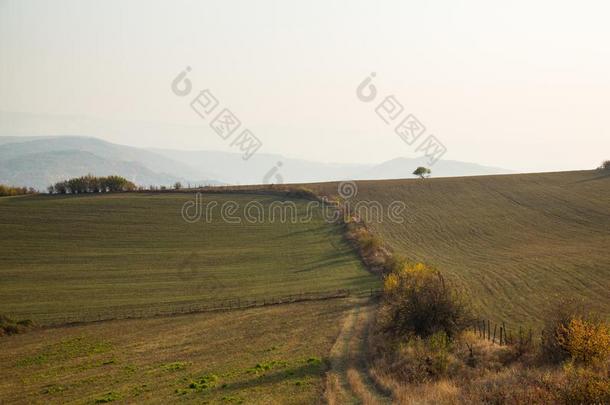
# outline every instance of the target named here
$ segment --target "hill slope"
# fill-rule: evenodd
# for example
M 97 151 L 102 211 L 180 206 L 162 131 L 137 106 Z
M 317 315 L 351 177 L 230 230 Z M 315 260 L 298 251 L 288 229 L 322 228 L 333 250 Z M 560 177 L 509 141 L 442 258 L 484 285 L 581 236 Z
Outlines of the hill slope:
M 100 195 L 7 197 L 0 199 L 0 244 L 4 258 L 0 263 L 0 305 L 2 312 L 18 319 L 30 318 L 42 323 L 69 320 L 86 320 L 130 314 L 134 311 L 170 311 L 193 304 L 214 305 L 226 299 L 260 300 L 298 294 L 304 292 L 335 291 L 339 289 L 367 289 L 378 286 L 378 279 L 366 271 L 352 250 L 343 240 L 339 227 L 324 223 L 320 209 L 307 211 L 306 200 L 295 201 L 300 219 L 311 212 L 312 220 L 306 223 L 265 219 L 254 223 L 245 217 L 245 205 L 252 202 L 268 213 L 277 196 L 206 194 L 202 204 L 217 203 L 209 222 L 186 223 L 181 216 L 181 209 L 187 201 L 193 200 L 193 193 L 123 193 Z M 219 208 L 225 204 L 237 204 L 242 208 L 230 216 L 240 218 L 242 224 L 223 221 Z
M 403 201 L 407 207 L 401 215 L 402 224 L 387 219 L 370 224 L 395 251 L 413 260 L 424 261 L 435 265 L 471 291 L 480 311 L 493 319 L 520 322 L 538 322 L 542 320 L 551 300 L 563 300 L 573 296 L 595 306 L 607 315 L 610 311 L 610 175 L 597 171 L 572 172 L 414 180 L 369 181 L 357 182 L 358 192 L 352 203 L 359 201 L 378 201 L 385 206 L 396 200 Z M 337 193 L 337 183 L 311 185 L 329 194 Z

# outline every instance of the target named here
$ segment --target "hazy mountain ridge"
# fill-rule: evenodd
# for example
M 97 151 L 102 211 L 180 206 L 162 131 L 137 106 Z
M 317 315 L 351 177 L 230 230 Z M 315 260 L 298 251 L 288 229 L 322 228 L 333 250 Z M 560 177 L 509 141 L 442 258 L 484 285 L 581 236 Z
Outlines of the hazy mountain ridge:
M 159 184 L 171 184 L 179 179 L 171 175 L 156 173 L 136 162 L 130 162 L 106 159 L 89 152 L 77 150 L 41 152 L 23 155 L 19 157 L 0 162 L 0 183 L 17 185 L 18 184 L 26 185 L 43 191 L 47 186 L 61 180 L 88 174 L 99 176 L 105 176 L 115 174 L 119 174 L 140 185 Z
M 287 183 L 315 182 L 352 179 L 359 180 L 410 178 L 416 166 L 428 166 L 426 158 L 397 158 L 378 165 L 327 163 L 290 158 L 275 154 L 257 154 L 245 161 L 239 153 L 213 151 L 187 151 L 160 149 L 146 149 L 110 143 L 97 138 L 78 136 L 12 136 L 0 138 L 0 183 L 29 186 L 42 189 L 57 181 L 86 174 L 100 175 L 119 174 L 140 185 L 170 185 L 179 180 L 185 185 L 217 184 L 222 183 L 237 184 Z M 432 168 L 432 177 L 468 176 L 512 173 L 509 170 L 450 160 L 440 160 Z
M 181 172 L 183 177 L 197 177 L 202 173 L 192 171 L 190 167 L 169 159 L 161 155 L 138 148 L 110 143 L 96 138 L 77 136 L 59 136 L 55 137 L 35 137 L 22 142 L 15 142 L 16 137 L 12 137 L 12 143 L 3 143 L 0 136 L 0 159 L 6 159 L 18 157 L 33 153 L 73 150 L 88 152 L 92 153 L 104 159 L 138 163 L 156 172 L 164 173 Z

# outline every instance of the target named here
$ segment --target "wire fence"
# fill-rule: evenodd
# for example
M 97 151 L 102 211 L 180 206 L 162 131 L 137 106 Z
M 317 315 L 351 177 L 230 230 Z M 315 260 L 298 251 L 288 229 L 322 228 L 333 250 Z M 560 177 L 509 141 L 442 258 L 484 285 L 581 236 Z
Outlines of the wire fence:
M 177 315 L 234 310 L 311 301 L 318 301 L 331 299 L 376 297 L 382 293 L 380 289 L 362 289 L 358 290 L 338 289 L 340 290 L 303 292 L 278 296 L 258 297 L 242 297 L 220 300 L 180 304 L 171 304 L 165 307 L 146 307 L 111 309 L 102 312 L 86 311 L 75 313 L 46 316 L 44 320 L 37 322 L 40 326 L 52 327 L 124 319 L 135 319 Z
M 171 304 L 165 307 L 146 307 L 111 309 L 102 312 L 88 311 L 46 317 L 44 321 L 37 322 L 40 326 L 51 327 L 56 327 L 125 319 L 139 319 L 200 313 L 235 310 L 288 304 L 311 301 L 351 298 L 364 298 L 381 297 L 382 289 L 369 288 L 356 290 L 344 289 L 325 291 L 315 291 L 303 292 L 278 296 L 256 297 L 241 297 L 219 300 L 181 304 Z M 518 325 L 509 327 L 505 322 L 495 322 L 488 319 L 479 318 L 472 324 L 472 330 L 478 338 L 487 340 L 494 344 L 503 345 L 511 345 L 516 344 L 523 346 L 532 344 L 534 333 L 532 328 L 526 328 Z
M 477 319 L 472 326 L 473 331 L 479 338 L 487 340 L 494 344 L 503 345 L 510 345 L 517 344 L 521 346 L 532 344 L 533 338 L 533 332 L 532 328 L 526 328 L 519 325 L 508 328 L 505 322 L 497 323 L 487 319 Z M 543 331 L 541 334 L 541 339 L 542 337 Z

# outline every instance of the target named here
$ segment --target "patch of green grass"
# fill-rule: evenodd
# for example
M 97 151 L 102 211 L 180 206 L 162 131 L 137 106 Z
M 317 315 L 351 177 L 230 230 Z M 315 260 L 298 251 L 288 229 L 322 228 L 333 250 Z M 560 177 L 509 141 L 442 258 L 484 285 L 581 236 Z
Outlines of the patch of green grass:
M 149 389 L 148 384 L 143 384 L 137 386 L 132 389 L 132 393 L 133 397 L 138 397 Z
M 109 392 L 100 397 L 96 398 L 94 402 L 97 404 L 102 403 L 107 403 L 115 401 L 119 399 L 120 399 L 120 395 L 118 393 L 114 392 Z
M 108 352 L 112 349 L 112 345 L 105 341 L 94 340 L 83 336 L 63 340 L 54 344 L 46 345 L 36 354 L 19 359 L 15 365 L 22 367 L 37 365 L 43 365 L 51 362 L 55 363 L 74 358 L 104 353 Z M 114 362 L 113 359 L 99 364 L 110 364 Z
M 232 403 L 239 404 L 245 403 L 244 399 L 240 397 L 236 396 L 228 395 L 227 396 L 223 396 L 221 399 L 222 402 Z
M 263 373 L 270 370 L 277 368 L 283 368 L 287 366 L 288 362 L 280 360 L 274 360 L 258 363 L 254 367 L 247 369 L 247 372 L 257 374 Z
M 60 393 L 66 390 L 66 387 L 59 385 L 54 385 L 56 384 L 46 387 L 43 391 L 43 393 L 52 395 L 55 394 Z
M 25 332 L 33 327 L 33 323 L 31 320 L 27 319 L 15 321 L 15 320 L 9 317 L 0 314 L 0 337 L 4 335 L 12 335 Z
M 173 361 L 175 362 L 163 364 L 158 367 L 162 370 L 169 371 L 177 371 L 186 369 L 186 367 L 190 364 L 185 361 Z
M 317 357 L 309 357 L 306 362 L 311 365 L 318 365 L 322 363 L 322 359 L 321 359 Z
M 296 223 L 265 220 L 260 223 L 249 223 L 244 216 L 240 225 L 221 221 L 219 209 L 215 211 L 210 222 L 187 223 L 181 217 L 181 207 L 195 195 L 184 193 L 135 193 L 73 196 L 31 196 L 3 201 L 0 205 L 0 243 L 2 247 L 0 304 L 5 313 L 42 323 L 129 316 L 188 309 L 193 305 L 216 305 L 225 300 L 267 299 L 313 291 L 334 291 L 340 289 L 365 290 L 379 285 L 379 281 L 365 270 L 349 246 L 342 240 L 341 228 L 324 222 L 321 209 L 314 209 L 312 222 Z M 233 201 L 243 208 L 251 201 L 262 204 L 267 213 L 271 204 L 283 199 L 271 195 L 204 194 L 203 203 L 217 202 L 219 207 L 226 202 Z M 307 216 L 307 200 L 295 200 L 300 218 Z M 241 209 L 236 215 L 245 215 Z
M 189 383 L 188 388 L 195 391 L 202 391 L 210 389 L 216 387 L 217 383 L 219 379 L 217 375 L 213 374 L 207 374 L 194 380 Z
M 173 362 L 169 363 L 163 364 L 159 367 L 163 370 L 168 371 L 177 371 L 186 369 L 186 367 L 190 364 L 187 362 Z

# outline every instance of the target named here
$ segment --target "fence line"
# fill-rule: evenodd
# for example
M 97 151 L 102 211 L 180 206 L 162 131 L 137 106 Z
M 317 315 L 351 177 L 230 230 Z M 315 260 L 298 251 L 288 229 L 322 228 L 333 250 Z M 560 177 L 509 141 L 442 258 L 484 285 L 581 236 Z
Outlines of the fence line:
M 316 301 L 354 297 L 359 298 L 378 296 L 382 290 L 372 289 L 365 290 L 356 290 L 344 289 L 325 291 L 302 292 L 280 296 L 264 297 L 238 297 L 229 299 L 185 304 L 161 308 L 157 307 L 149 308 L 118 309 L 113 311 L 95 313 L 89 312 L 47 318 L 37 323 L 42 326 L 51 327 L 124 319 L 135 319 L 186 314 L 223 311 L 286 304 L 309 301 Z
M 516 327 L 510 328 L 507 327 L 505 322 L 495 323 L 488 319 L 482 319 L 478 318 L 472 326 L 473 332 L 480 338 L 492 342 L 492 344 L 505 345 L 510 345 L 517 344 L 521 346 L 531 345 L 533 340 L 533 332 L 532 328 L 525 328 L 520 325 Z M 541 332 L 541 340 L 543 337 L 543 332 Z
M 239 297 L 221 300 L 186 304 L 164 308 L 136 308 L 111 311 L 104 313 L 81 313 L 64 316 L 59 316 L 37 323 L 45 327 L 55 327 L 75 325 L 104 321 L 128 319 L 138 319 L 167 316 L 234 310 L 287 304 L 310 301 L 319 301 L 331 299 L 377 297 L 381 296 L 382 290 L 370 288 L 366 290 L 357 290 L 343 289 L 328 291 L 314 291 L 289 294 L 281 296 L 263 297 Z M 493 344 L 504 345 L 511 345 L 516 344 L 520 347 L 531 345 L 533 340 L 533 328 L 525 328 L 520 325 L 510 328 L 504 322 L 498 323 L 487 319 L 479 318 L 472 324 L 472 330 L 477 337 L 489 341 Z M 541 331 L 541 340 L 544 336 L 544 331 Z

